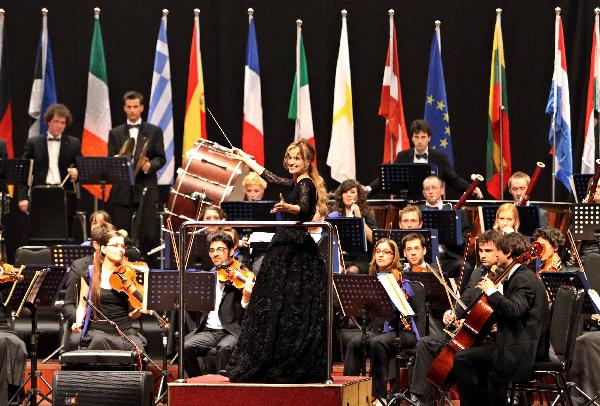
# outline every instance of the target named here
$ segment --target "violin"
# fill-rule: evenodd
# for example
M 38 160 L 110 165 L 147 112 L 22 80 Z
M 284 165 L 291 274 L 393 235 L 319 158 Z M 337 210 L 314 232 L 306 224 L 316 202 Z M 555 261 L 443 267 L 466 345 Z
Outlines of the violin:
M 219 282 L 226 284 L 231 284 L 236 288 L 242 290 L 245 285 L 247 280 L 255 281 L 255 277 L 254 273 L 246 268 L 237 260 L 233 259 L 231 263 L 227 264 L 223 264 L 217 267 L 217 277 Z
M 411 268 L 411 272 L 428 272 L 430 271 L 427 267 L 420 264 L 412 264 L 410 270 Z
M 24 277 L 21 273 L 25 266 L 20 267 L 17 271 L 14 266 L 7 263 L 3 263 L 0 268 L 0 284 L 11 282 L 19 282 L 23 281 Z
M 562 261 L 561 261 L 560 257 L 556 258 L 551 258 L 544 262 L 542 264 L 538 270 L 538 274 L 540 272 L 558 272 L 562 271 L 563 267 Z

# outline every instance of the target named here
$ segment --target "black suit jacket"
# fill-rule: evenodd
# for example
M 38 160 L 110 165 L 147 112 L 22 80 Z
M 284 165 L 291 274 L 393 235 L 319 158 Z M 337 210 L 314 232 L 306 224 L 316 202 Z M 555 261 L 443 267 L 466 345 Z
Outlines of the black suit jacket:
M 4 140 L 0 139 L 0 159 L 7 159 L 9 158 L 7 150 L 6 142 Z
M 114 185 L 111 191 L 110 203 L 127 206 L 131 203 L 139 203 L 140 196 L 144 187 L 148 187 L 148 191 L 150 198 L 154 201 L 158 200 L 157 176 L 156 172 L 162 168 L 166 162 L 162 129 L 159 127 L 146 122 L 142 122 L 136 143 L 133 167 L 134 169 L 144 144 L 148 141 L 148 149 L 146 155 L 150 161 L 150 168 L 147 174 L 140 170 L 135 180 L 135 185 L 132 191 L 128 185 Z M 126 123 L 113 128 L 109 133 L 108 154 L 109 157 L 117 155 L 123 144 L 130 138 Z
M 75 322 L 76 314 L 76 309 L 80 291 L 80 284 L 81 278 L 88 279 L 89 277 L 89 266 L 93 264 L 93 254 L 78 259 L 73 262 L 70 268 L 69 276 L 65 288 L 65 296 L 61 310 L 64 318 L 72 322 Z
M 444 181 L 446 185 L 451 187 L 460 192 L 467 190 L 470 185 L 466 180 L 458 176 L 449 162 L 446 154 L 430 149 L 428 151 L 428 163 L 435 164 L 438 169 L 438 176 Z M 414 159 L 414 149 L 400 151 L 397 155 L 394 163 L 413 163 Z M 380 189 L 380 181 L 378 177 L 377 179 L 370 183 L 371 190 L 371 194 L 377 193 Z
M 46 184 L 46 180 L 49 164 L 47 141 L 48 134 L 43 134 L 28 139 L 25 146 L 25 150 L 23 156 L 24 159 L 34 159 L 33 176 L 33 181 L 32 186 L 41 185 Z M 62 134 L 60 142 L 60 148 L 58 165 L 60 173 L 61 180 L 65 178 L 68 172 L 67 171 L 70 166 L 76 166 L 76 158 L 81 156 L 81 143 L 79 139 L 68 135 Z M 67 182 L 65 187 L 72 187 L 71 182 Z
M 219 319 L 224 329 L 235 337 L 239 337 L 241 330 L 241 324 L 245 311 L 241 305 L 242 293 L 241 291 L 230 285 L 225 285 L 218 311 Z M 202 313 L 189 313 L 190 317 L 197 319 L 197 327 L 193 330 L 193 334 L 202 331 L 206 325 L 208 314 L 209 313 L 206 312 Z
M 549 307 L 545 288 L 543 284 L 533 271 L 521 264 L 508 281 L 504 283 L 504 295 L 498 292 L 494 293 L 487 298 L 489 303 L 493 308 L 497 323 L 496 348 L 494 359 L 494 367 L 499 378 L 506 381 L 517 382 L 529 379 L 533 370 L 533 366 L 536 360 L 546 360 L 548 356 L 548 341 Z

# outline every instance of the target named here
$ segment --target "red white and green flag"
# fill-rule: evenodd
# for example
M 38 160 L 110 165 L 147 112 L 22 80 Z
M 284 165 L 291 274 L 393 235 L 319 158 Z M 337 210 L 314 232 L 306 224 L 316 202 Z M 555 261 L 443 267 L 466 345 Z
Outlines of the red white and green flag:
M 288 118 L 295 121 L 295 140 L 306 139 L 315 147 L 315 143 L 312 116 L 309 87 L 308 71 L 305 51 L 302 34 L 302 20 L 296 20 L 297 30 L 296 53 L 296 70 L 288 114 Z
M 487 169 L 486 176 L 488 193 L 496 199 L 500 199 L 511 175 L 510 134 L 509 125 L 508 102 L 507 98 L 505 64 L 501 24 L 501 10 L 498 8 L 494 35 L 491 68 L 489 100 L 488 119 L 487 158 Z M 503 178 L 501 182 L 501 171 L 503 171 Z
M 584 147 L 582 156 L 581 173 L 594 174 L 596 152 L 598 147 L 595 140 L 595 131 L 598 124 L 595 121 L 595 112 L 600 111 L 600 41 L 599 18 L 600 8 L 594 9 L 595 15 L 590 62 L 590 69 L 587 96 Z
M 107 79 L 107 71 L 101 30 L 99 18 L 100 8 L 94 8 L 94 29 L 91 47 L 89 71 L 88 76 L 87 96 L 82 143 L 82 156 L 107 156 L 108 150 L 108 134 L 111 128 L 111 116 L 109 98 L 109 91 Z M 96 197 L 101 198 L 102 196 L 100 187 L 95 185 L 85 185 L 86 189 Z M 109 196 L 108 192 L 105 197 Z

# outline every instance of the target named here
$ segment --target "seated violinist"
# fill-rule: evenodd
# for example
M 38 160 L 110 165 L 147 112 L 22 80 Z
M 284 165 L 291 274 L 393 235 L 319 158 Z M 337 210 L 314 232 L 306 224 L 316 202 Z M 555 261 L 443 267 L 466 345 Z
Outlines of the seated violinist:
M 429 272 L 428 265 L 425 260 L 426 250 L 424 237 L 420 234 L 414 233 L 410 233 L 403 237 L 402 242 L 404 256 L 406 260 L 404 267 L 404 271 L 421 272 Z
M 564 267 L 560 256 L 559 251 L 565 243 L 565 237 L 556 229 L 550 226 L 545 226 L 535 230 L 533 238 L 544 246 L 544 251 L 541 257 L 541 265 L 536 272 L 558 272 L 562 271 Z
M 220 276 L 216 284 L 215 309 L 206 314 L 201 314 L 196 329 L 185 338 L 183 354 L 184 369 L 188 377 L 197 376 L 203 374 L 196 357 L 206 355 L 211 349 L 216 348 L 216 365 L 217 371 L 225 370 L 238 339 L 241 328 L 241 323 L 245 309 L 249 302 L 254 282 L 252 278 L 247 278 L 242 290 L 224 282 Z M 233 259 L 235 247 L 232 237 L 224 231 L 218 231 L 208 235 L 207 239 L 209 244 L 209 254 L 214 265 L 213 272 L 230 270 L 240 267 L 240 263 Z
M 111 228 L 98 227 L 94 230 L 104 230 L 99 235 L 95 236 L 97 244 L 93 265 L 89 267 L 89 278 L 81 278 L 79 303 L 76 312 L 76 320 L 71 328 L 74 333 L 82 333 L 81 346 L 91 350 L 134 350 L 132 344 L 117 331 L 102 315 L 116 323 L 127 338 L 132 341 L 142 350 L 145 340 L 132 325 L 132 320 L 140 317 L 144 311 L 131 305 L 127 294 L 118 290 L 119 288 L 111 277 L 115 271 L 120 269 L 121 264 L 126 261 L 125 254 L 126 248 L 123 235 Z M 89 306 L 88 302 L 94 305 Z
M 450 330 L 450 326 L 459 327 L 466 313 L 459 305 L 455 303 L 456 313 L 450 309 L 443 314 L 443 323 L 449 327 L 444 331 L 440 331 L 421 338 L 416 347 L 416 356 L 413 368 L 413 375 L 410 387 L 413 401 L 419 401 L 424 405 L 433 405 L 432 391 L 433 387 L 426 377 L 435 357 L 451 338 L 446 331 Z M 475 287 L 482 277 L 487 274 L 491 267 L 497 265 L 498 244 L 503 235 L 497 230 L 487 230 L 478 239 L 478 253 L 480 260 L 480 266 L 474 268 L 467 286 L 461 294 L 460 299 L 467 307 L 472 304 L 481 292 Z
M 394 321 L 381 318 L 375 318 L 368 321 L 368 332 L 367 345 L 370 350 L 371 357 L 370 368 L 370 374 L 373 380 L 373 396 L 385 399 L 387 395 L 387 386 L 389 362 L 395 352 L 395 341 Z M 397 245 L 392 239 L 382 238 L 376 243 L 368 274 L 374 276 L 380 273 L 393 273 L 399 284 L 408 296 L 409 302 L 414 293 L 408 280 L 402 280 L 400 270 L 400 257 Z M 357 334 L 348 344 L 345 355 L 344 376 L 358 376 L 360 372 L 361 346 L 361 335 Z M 413 348 L 417 342 L 418 334 L 414 321 L 406 320 L 399 335 L 401 348 Z

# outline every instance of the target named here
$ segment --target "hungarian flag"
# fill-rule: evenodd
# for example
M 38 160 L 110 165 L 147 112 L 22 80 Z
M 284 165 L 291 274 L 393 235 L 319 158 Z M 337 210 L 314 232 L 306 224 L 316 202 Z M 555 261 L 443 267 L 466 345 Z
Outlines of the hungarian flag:
M 185 153 L 193 147 L 194 142 L 201 138 L 207 139 L 206 124 L 206 114 L 204 94 L 203 72 L 200 47 L 199 9 L 194 9 L 194 24 L 191 44 L 186 105 L 186 110 L 184 122 L 183 149 L 183 155 L 185 159 Z
M 306 139 L 315 147 L 315 144 L 310 97 L 307 65 L 305 52 L 302 35 L 302 21 L 297 19 L 296 64 L 296 70 L 288 114 L 288 118 L 295 121 L 295 140 Z M 313 163 L 316 167 L 316 155 Z
M 488 119 L 487 158 L 487 169 L 486 176 L 488 193 L 496 199 L 500 199 L 511 175 L 510 137 L 505 66 L 500 11 L 496 17 L 491 66 Z M 503 182 L 501 185 L 501 171 L 503 171 Z
M 7 61 L 6 34 L 4 22 L 4 13 L 3 10 L 0 14 L 0 139 L 5 141 L 9 158 L 13 158 L 14 156 L 13 148 L 12 125 L 12 116 L 8 78 Z
M 36 59 L 34 77 L 28 111 L 29 115 L 35 120 L 29 129 L 28 137 L 32 137 L 47 132 L 47 124 L 43 118 L 43 115 L 48 106 L 57 102 L 57 97 L 54 77 L 53 62 L 51 46 L 47 24 L 47 16 L 48 10 L 44 8 L 42 11 L 42 30 L 40 34 L 36 55 Z
M 244 151 L 253 156 L 259 164 L 264 165 L 264 142 L 263 119 L 260 73 L 257 43 L 253 14 L 253 10 L 249 8 L 249 23 L 246 53 L 246 59 L 244 81 L 244 98 L 243 115 L 242 138 L 242 147 Z
M 581 173 L 586 173 L 590 174 L 594 173 L 595 167 L 595 159 L 597 146 L 595 140 L 595 133 L 598 129 L 598 123 L 595 122 L 595 112 L 600 112 L 600 40 L 599 17 L 596 13 L 592 39 L 592 45 L 590 61 L 590 69 L 587 96 L 584 147 L 582 156 Z
M 399 151 L 406 150 L 410 148 L 404 116 L 398 58 L 396 34 L 393 16 L 394 12 L 390 9 L 389 14 L 389 36 L 387 57 L 384 72 L 380 104 L 378 114 L 386 119 L 384 146 L 383 163 L 390 163 L 394 161 L 396 155 Z
M 573 175 L 572 166 L 571 123 L 570 102 L 568 78 L 567 72 L 566 55 L 561 17 L 557 11 L 555 23 L 555 49 L 554 70 L 548 103 L 546 110 L 546 114 L 551 115 L 552 119 L 549 135 L 549 141 L 554 157 L 553 161 L 554 166 L 553 171 L 555 178 L 561 181 L 567 190 L 572 191 L 571 187 Z
M 347 25 L 346 10 L 342 10 L 342 24 L 335 80 L 332 126 L 332 132 L 327 160 L 327 165 L 331 166 L 331 177 L 340 183 L 348 179 L 356 179 L 354 134 L 351 79 Z
M 108 150 L 108 134 L 111 128 L 111 118 L 107 77 L 107 71 L 101 30 L 99 18 L 100 11 L 97 7 L 94 11 L 94 28 L 90 56 L 84 128 L 82 138 L 82 156 L 107 156 Z M 85 185 L 86 189 L 100 200 L 102 197 L 100 186 L 94 185 Z M 108 198 L 110 189 L 108 186 L 105 198 Z

